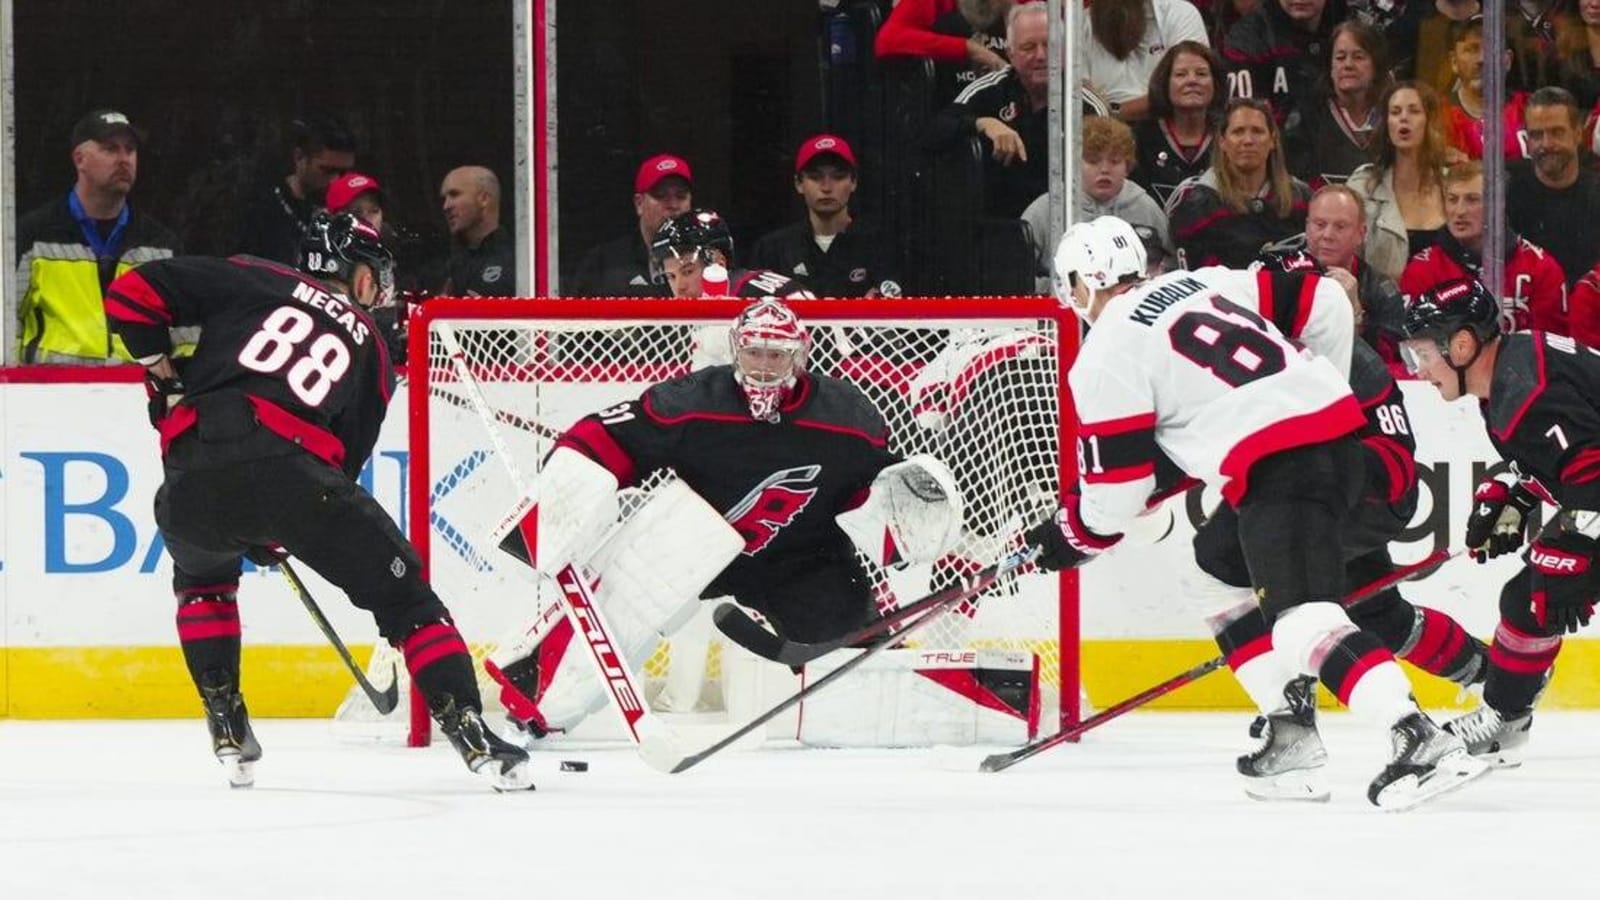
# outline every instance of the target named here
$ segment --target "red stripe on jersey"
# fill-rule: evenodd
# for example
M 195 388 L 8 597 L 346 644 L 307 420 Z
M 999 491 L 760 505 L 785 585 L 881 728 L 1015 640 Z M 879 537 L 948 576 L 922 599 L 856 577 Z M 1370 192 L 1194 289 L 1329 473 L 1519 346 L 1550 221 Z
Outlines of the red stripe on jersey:
M 422 670 L 444 658 L 457 654 L 467 655 L 470 651 L 454 626 L 442 623 L 434 623 L 422 627 L 404 640 L 402 650 L 408 670 L 414 676 Z
M 1225 456 L 1220 466 L 1220 474 L 1228 481 L 1221 493 L 1230 504 L 1237 506 L 1247 491 L 1250 468 L 1263 458 L 1293 448 L 1326 442 L 1353 433 L 1365 425 L 1365 418 L 1353 396 L 1346 395 L 1324 409 L 1274 422 L 1239 441 Z
M 181 404 L 172 409 L 167 416 L 158 423 L 157 428 L 160 439 L 160 445 L 162 456 L 166 455 L 172 441 L 195 425 L 199 416 L 193 406 Z
M 628 486 L 634 483 L 638 475 L 634 461 L 598 420 L 590 417 L 580 421 L 558 440 L 557 447 L 566 446 L 590 458 L 611 472 L 621 486 Z
M 1313 306 L 1315 290 L 1321 277 L 1314 274 L 1308 274 L 1302 279 L 1299 300 L 1291 336 L 1298 336 L 1302 334 L 1310 316 Z
M 155 324 L 170 325 L 174 317 L 166 302 L 137 270 L 132 270 L 118 277 L 108 288 L 106 307 L 108 313 L 114 319 L 140 324 Z M 114 296 L 119 302 L 114 305 L 111 300 Z
M 312 454 L 336 467 L 341 467 L 344 461 L 345 449 L 342 441 L 330 432 L 258 396 L 245 394 L 255 410 L 257 419 L 266 429 L 293 442 Z
M 1600 478 L 1600 449 L 1594 448 L 1588 448 L 1579 452 L 1560 472 L 1560 481 L 1565 484 L 1581 484 Z
M 1079 425 L 1080 436 L 1096 436 L 1105 437 L 1139 431 L 1149 431 L 1155 428 L 1157 421 L 1156 415 L 1152 412 L 1096 422 L 1084 422 Z
M 1124 483 L 1136 481 L 1148 477 L 1154 477 L 1155 471 L 1155 462 L 1145 462 L 1133 465 L 1118 467 L 1108 467 L 1100 472 L 1091 472 L 1083 474 L 1083 482 L 1087 484 Z
M 1370 436 L 1363 439 L 1363 444 L 1376 454 L 1388 473 L 1389 479 L 1388 502 L 1397 502 L 1416 482 L 1417 478 L 1414 457 L 1397 442 L 1390 438 L 1379 436 Z
M 1504 430 L 1495 429 L 1495 436 L 1503 441 L 1509 441 L 1517 426 L 1536 400 L 1541 396 L 1547 385 L 1547 378 L 1544 341 L 1546 336 L 1541 332 L 1535 332 L 1531 334 L 1536 364 L 1537 382 L 1518 409 L 1509 419 Z

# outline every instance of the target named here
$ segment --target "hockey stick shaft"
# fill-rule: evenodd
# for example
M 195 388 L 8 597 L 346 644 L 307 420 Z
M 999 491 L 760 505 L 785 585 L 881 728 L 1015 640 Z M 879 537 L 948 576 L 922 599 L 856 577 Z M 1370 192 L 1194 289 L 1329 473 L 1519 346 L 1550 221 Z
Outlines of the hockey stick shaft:
M 1016 750 L 986 757 L 980 765 L 980 772 L 998 772 L 1062 744 L 1075 740 L 1083 734 L 1148 703 L 1195 681 L 1226 665 L 1226 658 L 1220 655 L 1119 702 L 1080 722 Z M 1427 575 L 1460 552 L 1441 549 L 1415 563 L 1397 568 L 1392 572 L 1356 590 L 1342 602 L 1346 608 L 1352 607 L 1402 582 Z
M 1038 554 L 1037 548 L 1027 547 L 977 575 L 958 590 L 940 592 L 932 605 L 923 607 L 926 611 L 923 616 L 910 622 L 895 635 L 897 641 L 882 641 L 871 646 L 813 683 L 809 684 L 738 729 L 701 751 L 683 756 L 666 770 L 675 773 L 685 771 L 732 745 L 784 712 L 838 680 L 893 644 L 908 637 L 958 604 L 987 590 L 1005 575 L 1031 562 Z
M 539 422 L 504 410 L 495 409 L 490 411 L 495 420 L 543 439 L 554 441 L 560 437 L 562 432 Z M 429 394 L 455 407 L 476 412 L 476 408 L 470 400 L 451 392 L 436 384 L 429 384 Z
M 278 566 L 292 590 L 307 610 L 313 620 L 336 651 L 354 677 L 358 685 L 380 714 L 387 714 L 393 711 L 398 703 L 399 684 L 397 667 L 393 670 L 390 684 L 387 690 L 379 691 L 370 682 L 355 661 L 348 649 L 287 559 L 278 561 Z
M 557 573 L 558 594 L 576 633 L 585 643 L 596 675 L 605 686 L 631 740 L 644 751 L 647 737 L 671 746 L 670 730 L 646 706 L 636 677 L 617 649 L 618 645 L 612 637 L 615 633 L 598 607 L 593 602 L 592 592 L 584 575 L 570 564 Z M 470 403 L 477 414 L 519 497 L 529 499 L 528 484 L 495 423 L 493 412 L 466 362 L 453 328 L 445 323 L 438 323 L 436 331 Z M 534 526 L 522 510 L 519 527 L 531 553 L 534 547 Z M 673 749 L 669 746 L 664 750 L 645 754 L 648 763 L 657 755 L 672 755 Z

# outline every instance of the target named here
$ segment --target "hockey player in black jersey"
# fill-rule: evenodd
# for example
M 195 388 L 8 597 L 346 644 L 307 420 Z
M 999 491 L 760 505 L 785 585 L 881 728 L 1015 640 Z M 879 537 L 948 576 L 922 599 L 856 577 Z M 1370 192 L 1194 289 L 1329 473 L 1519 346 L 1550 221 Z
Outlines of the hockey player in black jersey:
M 1530 512 L 1543 500 L 1559 508 L 1533 539 L 1524 566 L 1503 588 L 1481 708 L 1448 724 L 1467 741 L 1471 750 L 1499 765 L 1516 765 L 1531 728 L 1532 710 L 1567 635 L 1590 623 L 1600 588 L 1595 572 L 1600 546 L 1600 352 L 1570 338 L 1542 332 L 1501 334 L 1500 303 L 1478 280 L 1448 281 L 1410 300 L 1407 311 L 1407 338 L 1401 346 L 1409 366 L 1450 401 L 1469 395 L 1478 400 L 1491 442 L 1522 478 L 1488 479 L 1477 488 L 1465 541 L 1479 561 L 1520 548 Z
M 1223 502 L 1198 529 L 1193 542 L 1198 567 L 1243 595 L 1231 607 L 1209 618 L 1213 633 L 1231 669 L 1265 714 L 1254 730 L 1264 741 L 1260 748 L 1237 761 L 1249 794 L 1260 799 L 1323 800 L 1329 795 L 1321 773 L 1326 757 L 1315 723 L 1314 681 L 1284 670 L 1271 652 L 1271 625 L 1248 591 L 1252 583 L 1240 540 L 1238 510 Z M 1364 340 L 1353 341 L 1349 383 L 1366 421 L 1357 433 L 1366 477 L 1359 501 L 1344 523 L 1341 540 L 1347 586 L 1354 589 L 1392 573 L 1395 567 L 1388 548 L 1412 518 L 1420 495 L 1415 458 L 1415 443 L 1401 390 L 1381 357 Z M 1466 687 L 1483 681 L 1487 648 L 1447 614 L 1405 601 L 1397 587 L 1390 587 L 1348 611 L 1353 623 L 1375 636 L 1396 656 L 1429 673 Z M 1307 252 L 1264 253 L 1259 273 L 1259 314 L 1293 340 L 1314 317 L 1311 304 L 1340 301 L 1340 297 L 1317 292 L 1314 280 L 1326 276 L 1322 268 Z
M 345 591 L 353 604 L 372 613 L 381 635 L 402 650 L 414 683 L 470 769 L 492 775 L 497 788 L 528 788 L 526 751 L 500 740 L 484 723 L 471 658 L 443 603 L 423 579 L 417 555 L 386 512 L 354 480 L 372 452 L 396 379 L 370 309 L 393 301 L 392 258 L 375 231 L 349 214 L 316 217 L 308 228 L 299 270 L 254 257 L 183 257 L 147 263 L 115 280 L 105 294 L 107 318 L 148 373 L 152 421 L 159 432 L 166 478 L 155 498 L 155 518 L 173 560 L 178 633 L 188 668 L 201 696 L 216 753 L 234 786 L 249 786 L 261 749 L 249 722 L 240 683 L 241 636 L 236 594 L 244 556 L 269 563 L 290 553 Z M 201 326 L 202 336 L 192 357 L 174 367 L 169 328 Z
M 793 310 L 770 297 L 748 306 L 727 332 L 733 360 L 657 384 L 634 400 L 585 416 L 562 436 L 545 462 L 536 485 L 537 548 L 516 536 L 506 548 L 547 574 L 570 564 L 593 568 L 601 586 L 598 598 L 631 664 L 641 665 L 662 638 L 687 622 L 701 598 L 728 596 L 760 612 L 783 637 L 810 643 L 834 639 L 876 616 L 872 581 L 857 555 L 858 547 L 878 564 L 928 562 L 947 550 L 960 530 L 961 504 L 953 476 L 939 460 L 921 454 L 902 461 L 890 450 L 886 422 L 857 387 L 806 369 L 809 335 Z M 545 631 L 539 619 L 491 653 L 486 669 L 503 685 L 502 698 L 511 714 L 534 734 L 570 728 L 605 702 L 591 669 L 568 648 L 572 633 L 564 618 Z M 669 469 L 678 476 L 678 491 L 656 487 L 647 503 L 611 536 L 604 535 L 617 519 L 616 493 Z
M 781 274 L 767 270 L 734 269 L 734 241 L 726 223 L 717 212 L 707 209 L 694 209 L 667 220 L 659 228 L 650 249 L 653 260 L 661 266 L 675 298 L 699 298 L 709 296 L 727 296 L 751 298 L 810 299 L 813 295 L 803 285 Z

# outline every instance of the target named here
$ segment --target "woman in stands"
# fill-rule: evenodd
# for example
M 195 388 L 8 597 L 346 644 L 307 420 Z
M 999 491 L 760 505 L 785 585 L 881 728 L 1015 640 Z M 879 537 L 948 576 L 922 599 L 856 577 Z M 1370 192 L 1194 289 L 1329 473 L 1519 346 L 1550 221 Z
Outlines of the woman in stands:
M 1383 125 L 1379 102 L 1389 82 L 1387 52 L 1382 36 L 1376 30 L 1352 18 L 1333 28 L 1331 65 L 1319 101 L 1306 110 L 1305 117 L 1286 134 L 1290 171 L 1304 180 L 1314 189 L 1330 183 L 1343 183 L 1351 173 L 1370 160 L 1373 138 Z
M 1080 44 L 1083 49 L 1085 86 L 1102 99 L 1113 116 L 1128 122 L 1143 120 L 1150 114 L 1148 87 L 1161 50 L 1186 41 L 1207 42 L 1205 26 L 1198 10 L 1187 0 L 1096 0 L 1080 19 Z
M 1289 176 L 1281 136 L 1273 117 L 1271 104 L 1264 100 L 1237 97 L 1229 102 L 1215 140 L 1217 145 L 1210 170 L 1181 184 L 1167 205 L 1170 227 L 1182 266 L 1190 269 L 1217 264 L 1241 269 L 1251 263 L 1265 246 L 1304 231 L 1310 192 L 1305 183 Z
M 1444 119 L 1437 94 L 1425 84 L 1409 81 L 1397 83 L 1385 91 L 1379 107 L 1385 112 L 1385 127 L 1376 135 L 1376 162 L 1355 170 L 1347 184 L 1364 199 L 1368 232 L 1362 255 L 1383 276 L 1397 280 L 1410 257 L 1437 243 L 1445 224 L 1442 176 L 1447 160 L 1447 145 L 1442 131 Z
M 1210 169 L 1214 129 L 1223 112 L 1228 92 L 1218 83 L 1224 69 L 1222 61 L 1206 44 L 1196 41 L 1183 41 L 1171 46 L 1151 74 L 1148 87 L 1149 116 L 1133 126 L 1138 160 L 1130 177 L 1159 203 L 1166 204 L 1179 184 Z

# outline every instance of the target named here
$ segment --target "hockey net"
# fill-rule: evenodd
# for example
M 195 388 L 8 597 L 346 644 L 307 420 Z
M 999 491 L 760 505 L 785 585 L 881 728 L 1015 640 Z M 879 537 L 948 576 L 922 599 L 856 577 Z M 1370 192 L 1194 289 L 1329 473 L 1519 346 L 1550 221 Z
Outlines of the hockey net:
M 681 375 L 725 352 L 727 327 L 743 305 L 740 301 L 516 300 L 434 299 L 410 319 L 410 414 L 409 531 L 432 582 L 481 660 L 496 640 L 555 600 L 554 588 L 491 545 L 490 535 L 518 495 L 440 339 L 440 328 L 451 329 L 523 477 L 532 480 L 557 436 L 583 416 L 637 396 L 653 383 Z M 815 339 L 808 368 L 856 384 L 884 415 L 895 452 L 933 454 L 950 466 L 963 492 L 965 513 L 960 543 L 943 561 L 900 571 L 868 567 L 877 579 L 879 608 L 909 602 L 995 562 L 1019 545 L 1021 533 L 1055 508 L 1069 444 L 1065 376 L 1076 341 L 1076 322 L 1045 299 L 980 299 L 805 301 L 796 306 Z M 1039 658 L 1042 721 L 1076 721 L 1079 701 L 1075 578 L 1032 573 L 946 616 L 917 635 L 920 646 L 943 648 L 1028 650 Z M 719 648 L 703 620 L 696 635 L 665 640 L 645 666 L 641 681 L 657 708 L 715 710 L 720 704 Z M 428 742 L 430 724 L 421 703 L 412 701 L 407 737 L 414 746 Z M 623 497 L 624 515 L 669 473 L 657 473 Z M 397 654 L 381 646 L 371 667 L 375 679 L 393 671 Z M 494 707 L 498 690 L 479 669 L 485 702 Z M 342 708 L 340 718 L 361 717 L 359 694 Z

